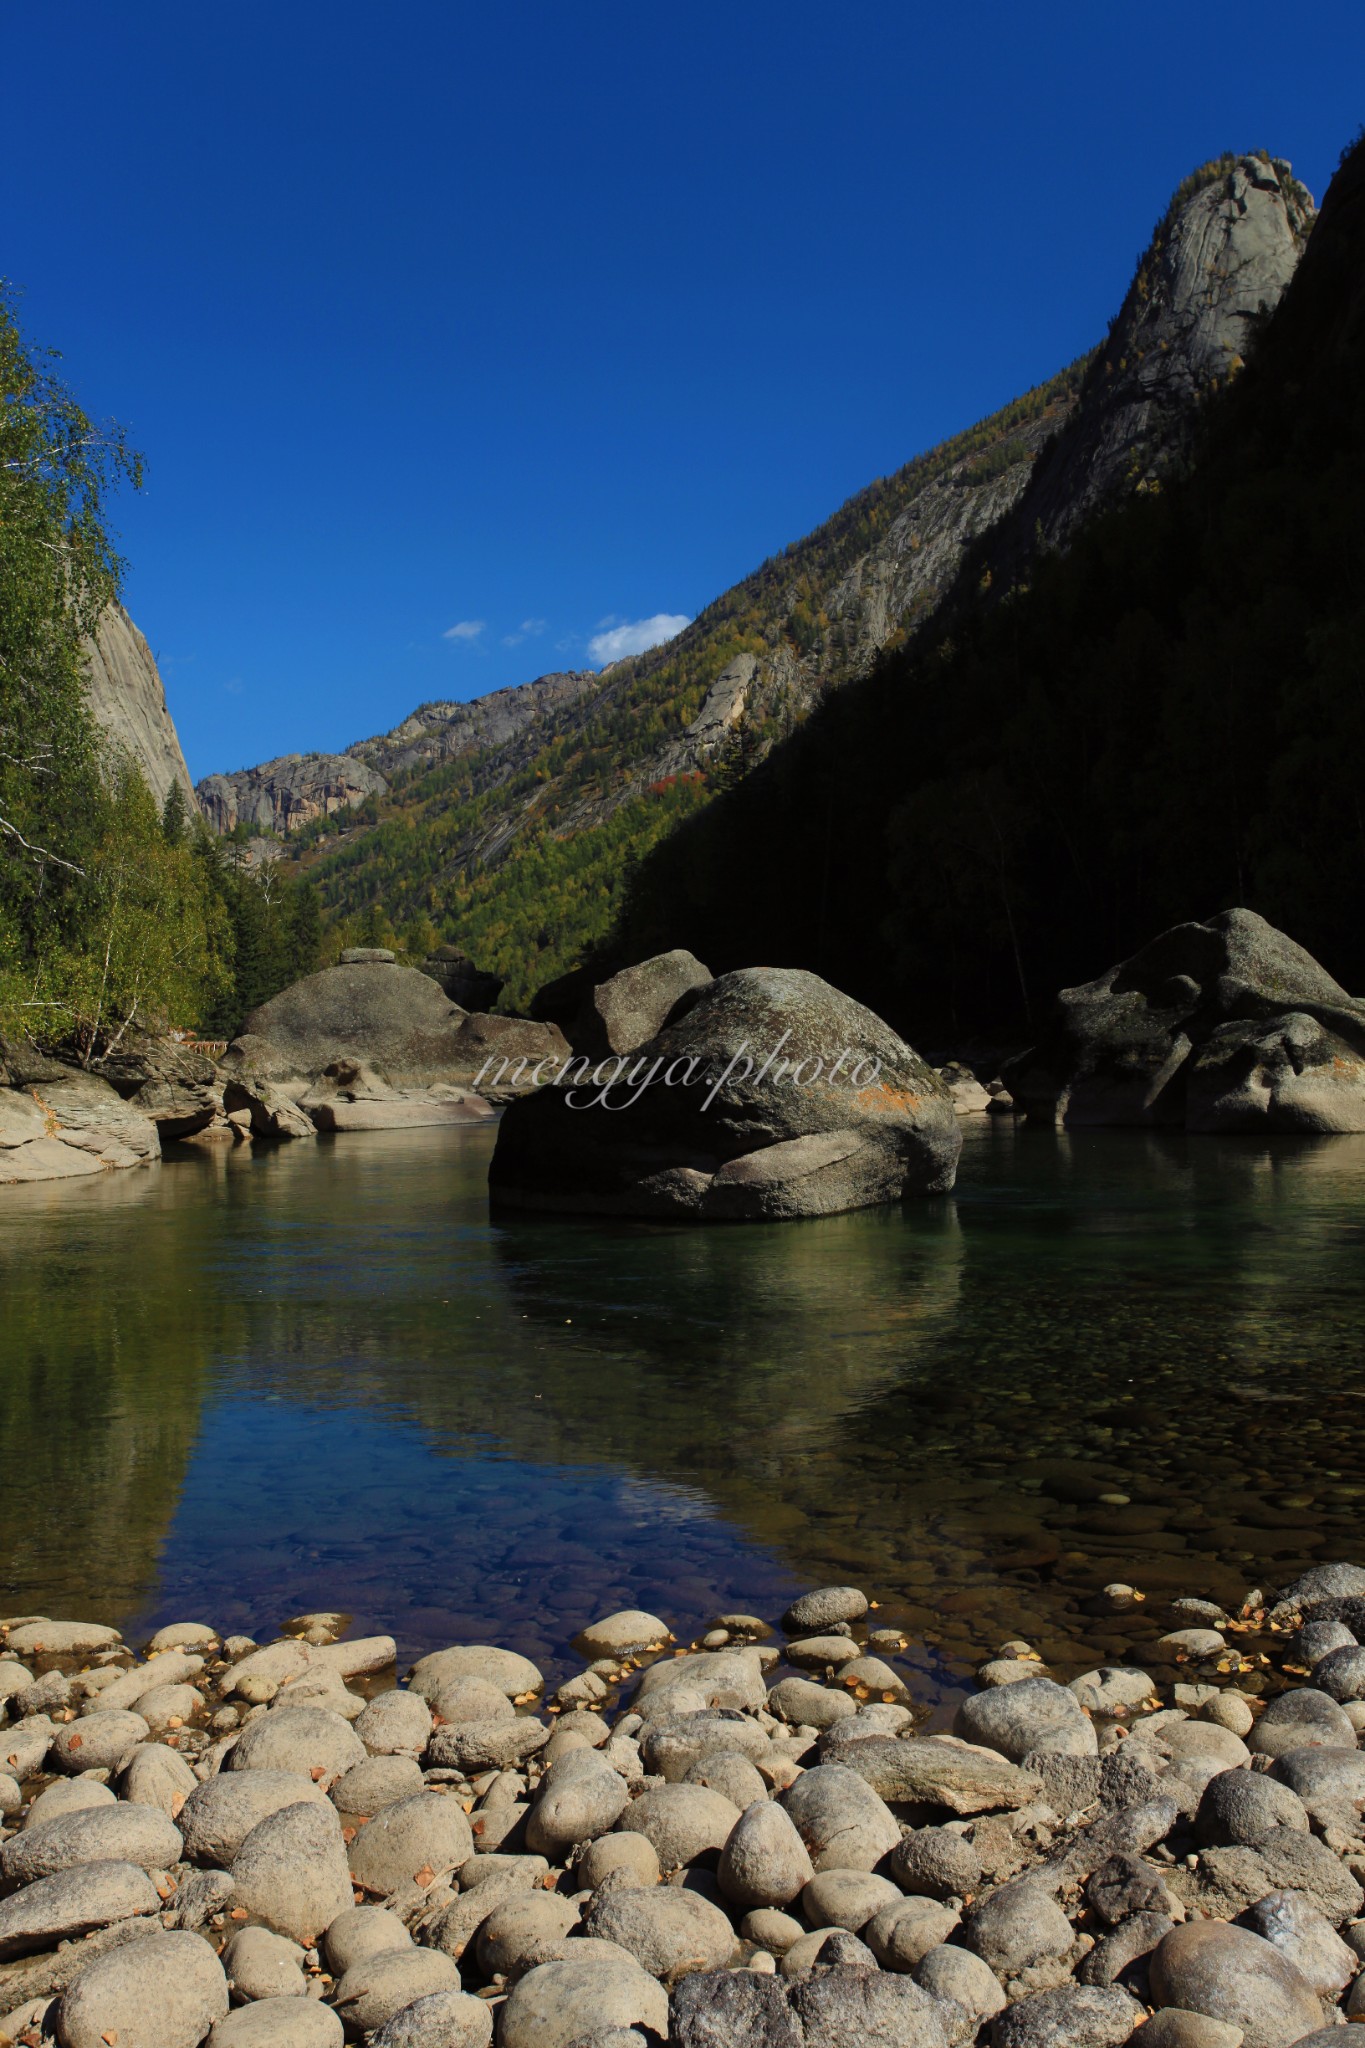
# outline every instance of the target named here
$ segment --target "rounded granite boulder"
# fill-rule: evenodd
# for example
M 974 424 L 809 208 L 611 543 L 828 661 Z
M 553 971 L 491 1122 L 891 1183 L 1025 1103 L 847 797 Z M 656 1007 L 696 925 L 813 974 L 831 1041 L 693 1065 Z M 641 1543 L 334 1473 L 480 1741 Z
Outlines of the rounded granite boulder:
M 807 971 L 764 967 L 739 970 L 707 982 L 676 1005 L 663 1029 L 631 1055 L 603 1061 L 575 1086 L 545 1085 L 509 1105 L 501 1124 L 488 1182 L 495 1203 L 517 1208 L 671 1217 L 695 1221 L 787 1218 L 827 1214 L 952 1188 L 961 1141 L 953 1100 L 933 1069 L 873 1013 Z
M 1322 2007 L 1305 1977 L 1275 1946 L 1250 1930 L 1216 1921 L 1190 1921 L 1168 1932 L 1156 1949 L 1150 1963 L 1150 1987 L 1157 2004 L 1190 2010 L 1242 2029 L 1246 2048 L 1284 2048 L 1323 2025 Z

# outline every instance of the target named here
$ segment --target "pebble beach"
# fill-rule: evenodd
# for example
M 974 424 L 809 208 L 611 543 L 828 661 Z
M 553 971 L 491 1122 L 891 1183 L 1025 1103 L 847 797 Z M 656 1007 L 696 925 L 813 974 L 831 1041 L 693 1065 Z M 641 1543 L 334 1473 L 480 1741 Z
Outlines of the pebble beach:
M 1113 1583 L 1095 1597 L 1107 1640 L 1136 1653 L 1068 1676 L 1022 1635 L 992 1645 L 947 1727 L 918 1694 L 913 1646 L 861 1588 L 834 1585 L 804 1593 L 780 1616 L 720 1614 L 695 1641 L 675 1641 L 666 1616 L 629 1609 L 588 1622 L 574 1640 L 582 1665 L 560 1680 L 496 1644 L 451 1644 L 400 1671 L 393 1637 L 353 1635 L 345 1614 L 297 1616 L 266 1642 L 187 1620 L 133 1647 L 107 1624 L 28 1615 L 0 1623 L 0 2044 L 74 2048 L 558 2048 L 850 2048 L 869 2041 L 891 2048 L 1117 2048 L 1143 2027 L 1144 2048 L 1280 2048 L 1365 2016 L 1365 1569 L 1338 1563 L 1228 1605 Z

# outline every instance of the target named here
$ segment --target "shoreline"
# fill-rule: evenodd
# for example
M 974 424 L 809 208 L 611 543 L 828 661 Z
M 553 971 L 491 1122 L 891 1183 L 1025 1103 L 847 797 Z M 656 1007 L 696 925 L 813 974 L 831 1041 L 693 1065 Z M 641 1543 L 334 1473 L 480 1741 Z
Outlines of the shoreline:
M 141 1660 L 105 1625 L 16 1616 L 0 1624 L 0 2040 L 156 2042 L 156 2048 L 315 2048 L 361 2038 L 380 2048 L 588 2048 L 749 2048 L 798 2036 L 810 2048 L 868 2039 L 950 2048 L 977 2038 L 995 2048 L 1116 2048 L 1145 2023 L 1167 2048 L 1273 2048 L 1365 2011 L 1365 1648 L 1365 1569 L 1318 1565 L 1272 1599 L 1251 1587 L 1240 1611 L 1114 1583 L 1101 1596 L 1115 1640 L 1129 1631 L 1141 1656 L 1057 1683 L 1032 1643 L 1000 1643 L 946 1730 L 931 1730 L 905 1637 L 857 1587 L 824 1587 L 798 1597 L 782 1617 L 726 1614 L 690 1642 L 674 1642 L 665 1617 L 629 1610 L 589 1623 L 575 1640 L 582 1667 L 556 1686 L 526 1658 L 488 1644 L 445 1647 L 399 1675 L 393 1637 L 349 1638 L 344 1614 L 299 1616 L 266 1644 L 190 1622 L 157 1630 Z

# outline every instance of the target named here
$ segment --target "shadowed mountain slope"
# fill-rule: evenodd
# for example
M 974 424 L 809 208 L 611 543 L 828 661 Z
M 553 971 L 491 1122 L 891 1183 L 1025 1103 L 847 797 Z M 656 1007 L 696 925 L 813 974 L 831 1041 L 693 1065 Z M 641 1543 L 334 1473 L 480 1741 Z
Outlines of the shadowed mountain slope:
M 304 830 L 296 842 L 332 911 L 352 918 L 379 908 L 395 927 L 423 915 L 507 978 L 512 1001 L 579 959 L 608 933 L 632 866 L 714 796 L 744 779 L 839 686 L 860 680 L 927 624 L 992 533 L 1001 535 L 998 562 L 984 557 L 983 573 L 1017 578 L 1035 553 L 1062 548 L 1098 509 L 1154 487 L 1185 459 L 1200 402 L 1239 369 L 1253 332 L 1292 274 L 1313 217 L 1311 201 L 1285 164 L 1261 156 L 1217 159 L 1184 183 L 1161 222 L 1102 350 L 857 495 L 827 522 L 717 599 L 674 642 L 594 675 L 553 676 L 466 706 L 428 705 L 392 733 L 332 757 L 305 756 L 201 783 L 199 797 L 221 830 L 245 816 L 259 829 Z
M 1365 143 L 1344 157 L 1295 276 L 1236 377 L 1199 416 L 1192 467 L 1088 525 L 1065 555 L 1036 558 L 1028 586 L 1009 587 L 1010 529 L 987 539 L 931 632 L 830 703 L 753 777 L 661 848 L 641 872 L 617 942 L 627 953 L 685 944 L 719 971 L 740 960 L 800 960 L 883 1013 L 915 1042 L 990 1025 L 1024 1037 L 1056 988 L 1087 981 L 1165 928 L 1241 903 L 1289 933 L 1349 989 L 1365 988 L 1365 833 L 1358 774 L 1365 718 Z

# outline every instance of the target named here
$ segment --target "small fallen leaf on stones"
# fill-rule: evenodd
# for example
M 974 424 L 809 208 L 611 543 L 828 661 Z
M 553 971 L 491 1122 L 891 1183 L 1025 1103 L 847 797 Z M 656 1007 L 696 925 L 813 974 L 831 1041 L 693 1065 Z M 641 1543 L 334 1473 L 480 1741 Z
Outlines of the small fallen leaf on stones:
M 68 1747 L 71 1750 L 76 1750 L 83 1747 L 83 1738 L 78 1734 L 71 1737 Z
M 247 1909 L 240 1906 L 230 1909 L 229 1917 L 235 1921 L 241 1921 L 247 1918 Z
M 435 1873 L 429 1861 L 414 1873 L 413 1882 L 423 1888 L 430 1886 L 434 1879 Z
M 117 2029 L 111 2029 L 102 2033 L 100 2037 L 101 2041 L 107 2044 L 107 2048 L 114 2048 L 119 2038 Z
M 322 1766 L 313 1766 L 310 1771 L 310 1776 L 313 1782 L 318 1783 L 326 1776 L 326 1769 Z

